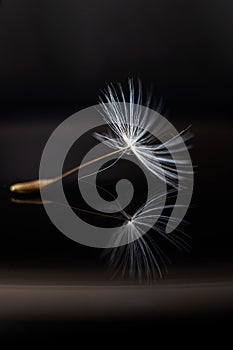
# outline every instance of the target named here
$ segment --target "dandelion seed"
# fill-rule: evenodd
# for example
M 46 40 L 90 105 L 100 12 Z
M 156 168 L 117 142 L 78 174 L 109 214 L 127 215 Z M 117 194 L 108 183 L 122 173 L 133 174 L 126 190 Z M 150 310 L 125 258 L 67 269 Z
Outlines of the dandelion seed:
M 100 99 L 100 107 L 99 111 L 102 115 L 104 120 L 111 130 L 106 133 L 95 133 L 95 137 L 101 142 L 113 150 L 113 151 L 103 155 L 84 164 L 79 165 L 62 174 L 50 179 L 43 179 L 14 184 L 10 186 L 11 192 L 26 193 L 37 192 L 42 188 L 46 187 L 76 172 L 80 169 L 90 165 L 102 159 L 107 158 L 115 154 L 119 159 L 123 153 L 134 155 L 146 169 L 169 185 L 177 188 L 182 175 L 190 174 L 189 162 L 185 158 L 181 159 L 175 155 L 187 149 L 182 141 L 187 141 L 191 135 L 187 132 L 188 128 L 182 131 L 180 134 L 172 135 L 168 132 L 164 119 L 154 118 L 152 119 L 148 117 L 148 109 L 143 109 L 143 100 L 142 83 L 138 80 L 138 90 L 136 95 L 133 79 L 129 79 L 129 103 L 126 102 L 126 98 L 121 83 L 116 87 L 111 83 L 103 93 L 106 104 L 101 96 Z M 165 143 L 155 143 L 155 137 L 147 132 L 148 130 L 156 129 L 156 135 L 167 135 L 167 139 Z M 151 102 L 151 95 L 148 96 L 145 105 L 149 107 Z M 179 180 L 176 170 L 177 164 L 179 167 Z

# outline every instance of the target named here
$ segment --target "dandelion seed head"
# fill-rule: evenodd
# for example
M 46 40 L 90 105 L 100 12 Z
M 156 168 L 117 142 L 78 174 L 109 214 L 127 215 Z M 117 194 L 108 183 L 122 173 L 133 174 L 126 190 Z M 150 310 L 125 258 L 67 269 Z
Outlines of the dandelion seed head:
M 128 86 L 129 98 L 129 102 L 126 102 L 126 97 L 121 83 L 116 86 L 110 84 L 103 92 L 103 97 L 100 97 L 99 111 L 102 115 L 110 130 L 102 133 L 95 133 L 95 137 L 101 142 L 110 148 L 121 151 L 127 154 L 134 155 L 144 167 L 151 173 L 174 188 L 178 188 L 178 175 L 175 167 L 179 166 L 179 180 L 190 172 L 188 160 L 181 154 L 187 149 L 184 143 L 192 136 L 185 130 L 178 134 L 174 135 L 170 129 L 170 124 L 158 113 L 151 118 L 149 110 L 151 99 L 151 95 L 144 100 L 141 81 L 138 81 L 137 88 L 137 92 L 132 79 L 129 79 Z M 148 130 L 156 130 L 156 135 L 161 136 L 166 139 L 166 142 L 161 143 Z

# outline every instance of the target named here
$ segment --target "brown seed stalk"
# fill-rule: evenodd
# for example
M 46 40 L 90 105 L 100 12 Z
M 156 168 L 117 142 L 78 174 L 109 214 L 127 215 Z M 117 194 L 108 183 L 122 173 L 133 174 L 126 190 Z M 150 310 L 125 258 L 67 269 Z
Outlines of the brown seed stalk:
M 36 192 L 37 192 L 41 191 L 39 190 L 50 185 L 70 175 L 87 166 L 106 158 L 119 153 L 125 150 L 130 148 L 132 146 L 127 146 L 125 147 L 117 150 L 103 155 L 99 157 L 82 164 L 78 166 L 73 168 L 59 176 L 49 179 L 40 179 L 24 182 L 14 184 L 10 186 L 10 191 L 16 193 L 28 194 Z

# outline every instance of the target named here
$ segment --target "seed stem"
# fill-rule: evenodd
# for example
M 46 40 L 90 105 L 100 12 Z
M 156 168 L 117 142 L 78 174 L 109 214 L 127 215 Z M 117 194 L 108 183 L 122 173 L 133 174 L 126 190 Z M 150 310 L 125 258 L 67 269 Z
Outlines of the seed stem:
M 129 145 L 127 146 L 122 148 L 103 155 L 87 162 L 77 166 L 58 176 L 50 179 L 40 179 L 24 182 L 14 184 L 10 186 L 10 191 L 16 193 L 25 193 L 23 194 L 38 192 L 40 191 L 40 189 L 44 188 L 72 174 L 85 167 L 116 154 L 128 149 L 132 146 Z

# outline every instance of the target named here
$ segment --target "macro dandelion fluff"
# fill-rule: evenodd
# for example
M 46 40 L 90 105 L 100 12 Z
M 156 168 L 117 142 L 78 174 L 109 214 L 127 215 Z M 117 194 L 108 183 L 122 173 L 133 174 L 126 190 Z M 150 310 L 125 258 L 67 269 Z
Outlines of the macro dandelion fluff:
M 177 188 L 178 178 L 176 167 L 179 166 L 179 173 L 180 177 L 190 174 L 189 163 L 185 158 L 175 157 L 188 148 L 182 143 L 189 140 L 191 136 L 188 132 L 189 127 L 178 134 L 172 135 L 168 129 L 168 126 L 164 119 L 156 118 L 151 118 L 148 113 L 149 109 L 143 108 L 143 100 L 142 83 L 138 80 L 138 87 L 136 93 L 133 80 L 129 79 L 128 83 L 129 93 L 129 103 L 127 102 L 122 85 L 120 83 L 115 86 L 111 83 L 103 92 L 103 98 L 100 96 L 100 106 L 99 111 L 102 115 L 104 120 L 108 125 L 111 130 L 107 133 L 96 133 L 95 136 L 99 141 L 104 143 L 110 148 L 116 151 L 130 153 L 136 157 L 147 170 L 171 186 Z M 154 136 L 147 132 L 150 130 L 156 130 L 158 136 L 166 137 L 166 141 L 162 143 L 154 143 Z M 144 104 L 149 107 L 151 102 L 151 95 L 148 96 Z

